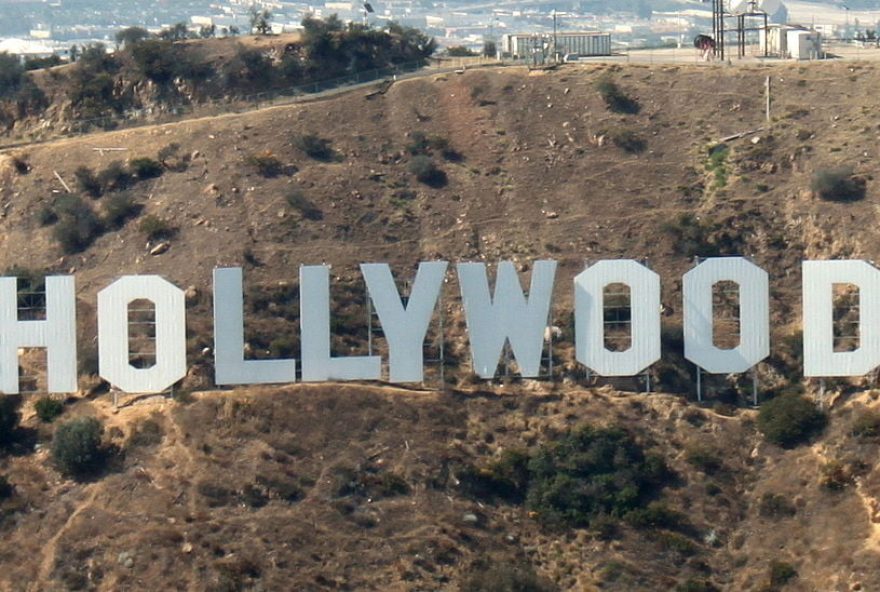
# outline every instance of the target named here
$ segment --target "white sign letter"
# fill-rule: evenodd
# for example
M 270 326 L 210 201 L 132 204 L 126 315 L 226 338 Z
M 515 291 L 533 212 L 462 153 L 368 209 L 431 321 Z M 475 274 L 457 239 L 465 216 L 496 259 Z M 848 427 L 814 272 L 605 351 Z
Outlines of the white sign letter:
M 535 377 L 539 375 L 545 332 L 548 320 L 557 263 L 548 259 L 534 262 L 528 299 L 523 293 L 516 270 L 512 262 L 500 262 L 497 269 L 494 297 L 490 296 L 485 263 L 462 263 L 457 265 L 457 269 L 468 329 L 475 373 L 482 378 L 490 379 L 494 376 L 505 341 L 509 341 L 522 377 Z
M 802 265 L 803 277 L 803 307 L 804 377 L 856 376 L 865 375 L 880 364 L 880 271 L 867 262 L 858 260 L 838 261 L 804 261 Z M 853 284 L 859 288 L 859 348 L 854 351 L 834 352 L 833 289 L 834 284 Z
M 330 319 L 329 268 L 325 266 L 300 266 L 300 316 L 302 353 L 302 380 L 310 382 L 330 380 L 378 380 L 381 376 L 381 358 L 377 356 L 360 356 L 344 358 L 332 358 L 330 351 Z
M 739 257 L 709 258 L 686 273 L 683 278 L 683 300 L 684 352 L 686 358 L 709 373 L 720 374 L 745 372 L 769 355 L 769 283 L 767 273 L 746 259 Z M 715 284 L 723 281 L 735 282 L 739 287 L 740 344 L 734 349 L 721 349 L 715 346 L 713 338 L 713 288 Z
M 99 373 L 104 379 L 124 391 L 132 393 L 153 393 L 162 392 L 186 375 L 185 297 L 183 291 L 159 276 L 124 276 L 98 293 Z M 155 308 L 155 338 L 156 360 L 151 368 L 136 368 L 129 362 L 129 334 L 128 311 L 130 303 L 139 299 L 151 300 Z
M 46 347 L 47 353 L 48 391 L 53 392 L 77 392 L 77 359 L 75 299 L 75 282 L 73 276 L 50 276 L 45 278 L 46 288 L 46 320 L 18 321 L 17 277 L 0 277 L 0 391 L 7 394 L 19 393 L 18 349 L 24 347 Z
M 244 360 L 244 324 L 242 278 L 242 268 L 216 268 L 214 272 L 214 317 L 215 381 L 217 385 L 283 383 L 296 382 L 296 361 L 291 359 L 271 360 Z
M 388 264 L 362 264 L 361 269 L 367 285 L 370 297 L 375 307 L 389 347 L 390 382 L 421 382 L 423 378 L 423 344 L 442 286 L 448 262 L 421 262 L 407 304 L 403 305 Z
M 656 273 L 633 260 L 607 260 L 596 263 L 575 277 L 575 319 L 576 357 L 578 361 L 602 376 L 634 376 L 658 360 L 661 352 L 660 335 L 660 278 Z M 631 347 L 623 352 L 611 351 L 605 347 L 604 322 L 604 290 L 607 285 L 616 283 L 626 284 L 630 289 L 631 329 Z

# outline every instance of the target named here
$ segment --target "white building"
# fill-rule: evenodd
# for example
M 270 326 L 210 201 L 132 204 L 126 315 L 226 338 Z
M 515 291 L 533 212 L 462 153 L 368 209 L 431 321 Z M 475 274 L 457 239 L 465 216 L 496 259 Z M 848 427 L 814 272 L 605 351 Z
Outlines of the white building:
M 581 56 L 602 56 L 611 54 L 611 38 L 610 34 L 598 32 L 559 32 L 555 34 L 556 46 L 556 52 L 561 55 L 571 54 Z M 533 34 L 519 33 L 520 34 L 502 34 L 500 51 L 505 55 L 520 58 L 530 57 L 535 53 L 552 53 L 554 38 L 552 33 Z

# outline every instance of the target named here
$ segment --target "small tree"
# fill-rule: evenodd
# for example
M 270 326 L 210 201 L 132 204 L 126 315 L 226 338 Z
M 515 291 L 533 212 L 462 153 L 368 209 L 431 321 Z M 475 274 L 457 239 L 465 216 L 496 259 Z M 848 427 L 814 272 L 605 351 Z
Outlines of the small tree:
M 0 53 L 0 98 L 12 95 L 19 87 L 23 81 L 25 69 L 21 64 L 17 56 L 11 55 L 5 52 Z
M 261 9 L 255 4 L 251 4 L 249 11 L 249 20 L 252 33 L 259 35 L 268 35 L 271 31 L 271 24 L 272 14 L 270 10 L 266 9 Z
M 165 29 L 159 33 L 159 37 L 164 40 L 171 41 L 180 41 L 189 38 L 189 31 L 187 26 L 184 22 L 180 22 L 167 29 Z
M 115 35 L 115 39 L 118 46 L 128 49 L 134 45 L 150 38 L 150 34 L 146 29 L 134 26 L 136 27 L 129 27 L 120 31 Z
M 80 417 L 61 424 L 56 429 L 52 444 L 52 458 L 57 468 L 64 474 L 74 477 L 80 477 L 99 471 L 105 460 L 105 452 L 102 447 L 101 439 L 103 432 L 103 427 L 100 421 L 93 417 Z

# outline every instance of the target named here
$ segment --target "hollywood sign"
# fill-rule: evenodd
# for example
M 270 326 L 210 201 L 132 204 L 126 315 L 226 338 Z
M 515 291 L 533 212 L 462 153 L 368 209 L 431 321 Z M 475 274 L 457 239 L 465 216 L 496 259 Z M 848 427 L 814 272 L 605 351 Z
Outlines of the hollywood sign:
M 97 294 L 99 375 L 120 390 L 135 393 L 162 392 L 184 377 L 187 371 L 184 291 L 159 276 L 122 276 Z M 661 354 L 660 279 L 655 272 L 633 260 L 601 260 L 574 277 L 575 359 L 599 376 L 635 376 L 659 360 Z M 684 356 L 708 374 L 744 373 L 769 356 L 769 283 L 767 273 L 743 257 L 708 258 L 683 275 Z M 856 260 L 803 261 L 804 376 L 864 376 L 880 364 L 880 271 L 868 262 Z M 492 378 L 507 342 L 523 377 L 538 377 L 556 277 L 556 261 L 535 261 L 527 296 L 512 262 L 500 262 L 491 294 L 485 263 L 456 264 L 474 372 L 482 378 Z M 16 277 L 0 277 L 0 392 L 19 393 L 18 358 L 20 348 L 46 348 L 48 391 L 74 393 L 77 389 L 75 280 L 73 276 L 47 276 L 45 320 L 18 320 Z M 388 264 L 362 264 L 360 268 L 388 345 L 388 382 L 397 383 L 421 382 L 424 377 L 423 345 L 447 274 L 448 262 L 421 262 L 407 299 L 401 297 Z M 219 385 L 286 383 L 297 381 L 296 359 L 244 359 L 243 274 L 241 268 L 217 268 L 213 280 L 215 382 Z M 339 357 L 331 356 L 329 267 L 300 266 L 301 381 L 381 380 L 383 359 L 376 355 Z M 604 343 L 603 300 L 606 286 L 624 283 L 630 290 L 631 346 L 624 351 L 610 351 Z M 833 291 L 837 283 L 857 286 L 860 299 L 859 347 L 854 351 L 834 352 Z M 738 284 L 740 316 L 739 345 L 725 350 L 713 344 L 713 288 L 719 281 Z M 133 366 L 129 358 L 129 306 L 138 299 L 152 302 L 155 315 L 155 363 L 146 369 Z

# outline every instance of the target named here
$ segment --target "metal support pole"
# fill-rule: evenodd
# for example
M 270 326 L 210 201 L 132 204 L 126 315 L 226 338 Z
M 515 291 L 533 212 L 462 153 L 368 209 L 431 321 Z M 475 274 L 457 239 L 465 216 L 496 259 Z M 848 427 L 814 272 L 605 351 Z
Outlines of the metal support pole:
M 372 308 L 371 299 L 368 294 L 367 299 L 367 312 L 368 334 L 368 355 L 372 355 L 373 352 L 372 345 L 373 340 L 372 335 Z
M 439 347 L 440 369 L 440 377 L 441 389 L 445 389 L 445 344 L 444 321 L 444 313 L 445 311 L 443 303 L 443 290 L 441 290 L 438 298 L 439 308 Z
M 753 406 L 758 407 L 758 385 L 757 368 L 753 366 L 752 371 L 752 388 L 753 402 Z
M 698 402 L 702 402 L 702 395 L 701 374 L 701 368 L 698 366 L 696 366 L 696 385 Z

